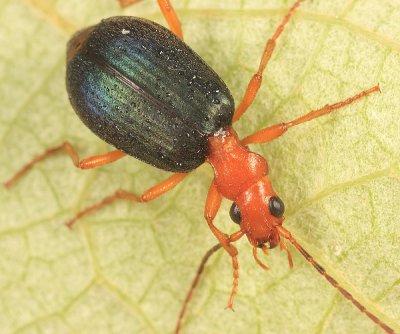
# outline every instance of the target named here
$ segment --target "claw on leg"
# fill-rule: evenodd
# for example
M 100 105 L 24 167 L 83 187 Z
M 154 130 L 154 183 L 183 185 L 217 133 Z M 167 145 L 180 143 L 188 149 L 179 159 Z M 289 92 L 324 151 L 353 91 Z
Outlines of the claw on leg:
M 231 255 L 232 257 L 233 277 L 233 285 L 228 303 L 226 307 L 226 309 L 230 309 L 234 311 L 233 307 L 234 303 L 234 299 L 237 293 L 239 282 L 239 268 L 237 256 L 237 251 L 235 247 L 231 246 L 232 247 L 236 250 L 236 255 Z

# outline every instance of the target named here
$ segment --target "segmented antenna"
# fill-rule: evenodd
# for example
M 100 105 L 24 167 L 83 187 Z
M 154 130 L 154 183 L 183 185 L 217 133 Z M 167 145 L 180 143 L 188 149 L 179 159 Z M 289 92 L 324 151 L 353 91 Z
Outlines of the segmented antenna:
M 395 334 L 394 328 L 393 329 L 383 322 L 377 317 L 366 309 L 366 307 L 353 297 L 351 293 L 341 286 L 333 277 L 329 275 L 323 267 L 315 261 L 313 257 L 301 246 L 291 234 L 288 230 L 281 226 L 277 226 L 280 235 L 291 242 L 296 249 L 307 259 L 321 275 L 323 275 L 332 286 L 338 289 L 343 296 L 354 304 L 360 311 L 364 313 L 374 322 L 378 325 L 389 334 Z

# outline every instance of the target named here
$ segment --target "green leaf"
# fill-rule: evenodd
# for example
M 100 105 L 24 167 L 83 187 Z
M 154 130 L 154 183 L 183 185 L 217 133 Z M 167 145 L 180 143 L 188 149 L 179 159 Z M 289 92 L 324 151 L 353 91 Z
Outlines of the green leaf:
M 252 147 L 268 159 L 273 186 L 287 205 L 286 226 L 333 277 L 381 319 L 400 333 L 400 253 L 399 249 L 400 147 L 399 122 L 400 90 L 400 10 L 394 1 L 368 0 L 345 0 L 339 1 L 304 1 L 280 39 L 265 74 L 264 82 L 255 103 L 235 128 L 243 136 L 272 124 L 293 119 L 313 109 L 344 99 L 379 83 L 382 91 L 333 114 L 294 128 L 274 142 Z M 117 203 L 83 219 L 70 232 L 63 224 L 78 211 L 122 187 L 138 193 L 166 178 L 168 174 L 130 158 L 96 170 L 77 171 L 65 155 L 59 155 L 39 164 L 10 190 L 0 189 L 0 329 L 4 333 L 172 333 L 183 301 L 202 255 L 216 242 L 202 218 L 206 192 L 212 177 L 210 166 L 201 166 L 174 191 L 146 205 Z M 76 146 L 82 157 L 104 152 L 110 149 L 80 123 L 69 104 L 65 91 L 65 44 L 73 32 L 108 16 L 125 14 L 145 17 L 164 23 L 155 1 L 143 1 L 122 12 L 114 1 L 48 0 L 3 0 L 0 4 L 0 75 L 1 79 L 0 146 L 0 179 L 5 180 L 34 156 L 67 139 Z M 220 251 L 210 262 L 190 305 L 182 333 L 381 333 L 381 329 L 346 300 L 290 245 L 296 267 L 290 271 L 285 254 L 273 249 L 264 261 L 272 268 L 266 273 L 253 260 L 249 243 L 243 238 L 239 243 L 240 283 L 234 312 L 224 310 L 232 285 L 232 270 L 229 256 Z M 257 68 L 265 44 L 293 1 L 263 0 L 173 0 L 183 26 L 186 40 L 227 82 L 237 102 L 241 99 L 251 76 Z M 235 228 L 228 216 L 229 203 L 225 201 L 215 222 L 225 231 L 233 232 Z

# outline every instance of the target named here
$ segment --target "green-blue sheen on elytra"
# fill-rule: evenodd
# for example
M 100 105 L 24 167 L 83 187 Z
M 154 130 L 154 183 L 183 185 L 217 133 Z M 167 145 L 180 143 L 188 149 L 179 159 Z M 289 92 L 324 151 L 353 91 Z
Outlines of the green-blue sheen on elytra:
M 101 138 L 118 149 L 156 167 L 173 172 L 186 172 L 196 168 L 205 161 L 208 151 L 208 138 L 220 130 L 230 126 L 234 109 L 234 101 L 226 85 L 220 78 L 194 51 L 167 29 L 153 22 L 139 18 L 122 16 L 105 19 L 98 24 L 80 31 L 74 35 L 68 44 L 67 57 L 67 89 L 72 106 L 85 125 Z

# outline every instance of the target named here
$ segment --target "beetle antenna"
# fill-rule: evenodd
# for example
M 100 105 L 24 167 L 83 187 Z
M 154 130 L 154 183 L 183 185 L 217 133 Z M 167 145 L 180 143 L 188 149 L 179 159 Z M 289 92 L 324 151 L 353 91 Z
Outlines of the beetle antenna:
M 317 271 L 326 278 L 327 281 L 334 287 L 339 290 L 342 295 L 351 302 L 362 312 L 366 314 L 369 318 L 383 329 L 386 333 L 391 334 L 395 334 L 394 330 L 386 324 L 382 322 L 379 318 L 367 310 L 365 306 L 361 304 L 358 300 L 354 298 L 352 294 L 344 288 L 330 275 L 326 271 L 296 240 L 288 230 L 281 226 L 277 226 L 280 235 L 290 241 L 297 250 L 305 257 L 308 262 L 310 262 Z
M 179 334 L 188 306 L 193 296 L 193 293 L 197 286 L 199 282 L 201 276 L 204 270 L 206 264 L 211 256 L 216 252 L 222 247 L 221 244 L 218 243 L 207 251 L 205 255 L 203 257 L 197 270 L 195 277 L 192 282 L 191 286 L 187 294 L 181 309 L 176 327 L 175 332 L 175 334 Z

